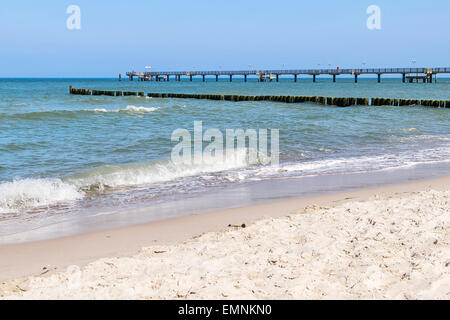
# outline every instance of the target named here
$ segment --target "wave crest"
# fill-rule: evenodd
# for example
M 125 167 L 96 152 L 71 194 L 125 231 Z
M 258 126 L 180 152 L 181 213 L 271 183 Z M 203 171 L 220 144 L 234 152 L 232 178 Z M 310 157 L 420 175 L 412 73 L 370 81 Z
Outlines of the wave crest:
M 205 174 L 221 175 L 219 172 L 242 168 L 253 164 L 249 163 L 246 149 L 237 149 L 232 152 L 232 157 L 218 161 L 214 161 L 213 157 L 198 164 L 175 164 L 171 160 L 117 166 L 109 165 L 98 167 L 85 172 L 62 179 L 29 179 L 17 180 L 0 184 L 0 212 L 14 212 L 18 210 L 46 206 L 51 206 L 80 199 L 88 194 L 103 193 L 105 189 L 126 188 L 169 182 L 184 178 Z M 228 176 L 225 172 L 224 179 Z
M 72 118 L 81 116 L 86 115 L 91 115 L 94 113 L 130 113 L 128 114 L 137 113 L 142 113 L 153 112 L 158 110 L 162 107 L 149 107 L 129 105 L 125 108 L 113 109 L 100 108 L 92 109 L 66 110 L 59 110 L 37 111 L 21 113 L 7 114 L 0 113 L 0 116 L 8 117 L 13 119 L 36 120 L 44 120 L 52 118 Z
M 75 186 L 64 182 L 59 179 L 23 179 L 21 180 L 15 180 L 11 182 L 5 182 L 0 184 L 0 211 L 7 212 L 15 211 L 18 209 L 24 209 L 28 208 L 54 205 L 62 202 L 66 202 L 81 199 L 85 194 Z
M 102 191 L 106 188 L 113 188 L 135 186 L 157 183 L 169 182 L 174 180 L 206 173 L 213 173 L 241 168 L 254 164 L 249 163 L 246 149 L 238 149 L 233 151 L 232 157 L 219 161 L 215 161 L 213 157 L 206 159 L 200 164 L 176 164 L 171 161 L 163 161 L 117 166 L 108 165 L 96 168 L 80 174 L 74 175 L 64 181 L 75 185 L 82 190 L 87 191 Z
M 129 105 L 125 108 L 124 108 L 109 110 L 104 108 L 90 109 L 86 109 L 83 111 L 94 112 L 102 112 L 106 113 L 111 112 L 117 113 L 118 112 L 135 112 L 140 113 L 149 112 L 153 112 L 161 108 L 157 107 L 147 107 L 139 106 Z

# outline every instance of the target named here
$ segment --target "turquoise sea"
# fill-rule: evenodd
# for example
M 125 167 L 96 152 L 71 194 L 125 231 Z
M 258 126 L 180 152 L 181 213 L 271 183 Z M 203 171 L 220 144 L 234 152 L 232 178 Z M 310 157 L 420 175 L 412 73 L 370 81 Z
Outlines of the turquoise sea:
M 317 83 L 304 79 L 294 83 L 291 78 L 272 83 L 244 82 L 240 79 L 215 81 L 145 82 L 111 79 L 0 79 L 0 242 L 25 241 L 110 227 L 134 224 L 185 214 L 306 195 L 426 178 L 450 173 L 450 109 L 430 108 L 418 106 L 399 107 L 385 106 L 379 107 L 357 106 L 342 108 L 307 103 L 291 104 L 268 102 L 241 102 L 135 97 L 79 96 L 69 94 L 69 87 L 128 91 L 259 95 L 290 95 L 350 97 L 371 97 L 450 100 L 450 79 L 439 79 L 437 84 L 403 84 L 400 79 L 383 79 L 379 85 L 375 79 L 360 79 L 356 85 L 352 79 L 339 79 L 335 84 L 329 79 L 319 79 Z M 245 154 L 231 163 L 212 163 L 207 166 L 175 166 L 170 161 L 171 150 L 176 143 L 171 141 L 172 130 L 185 128 L 192 132 L 194 121 L 203 121 L 203 129 L 216 128 L 224 132 L 228 129 L 280 129 L 280 167 L 246 162 Z

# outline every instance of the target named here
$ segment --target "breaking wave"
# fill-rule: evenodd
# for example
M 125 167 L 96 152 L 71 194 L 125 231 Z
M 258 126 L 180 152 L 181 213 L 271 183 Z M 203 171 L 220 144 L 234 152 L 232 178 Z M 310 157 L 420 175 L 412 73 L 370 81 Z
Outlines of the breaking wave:
M 98 167 L 85 172 L 61 179 L 26 179 L 0 183 L 0 212 L 8 212 L 35 207 L 50 206 L 65 203 L 83 198 L 87 194 L 91 192 L 101 192 L 111 188 L 127 188 L 158 183 L 162 183 L 206 173 L 215 173 L 249 166 L 246 148 L 234 150 L 233 156 L 222 161 L 205 161 L 199 164 L 175 164 L 171 161 L 161 161 L 117 166 L 109 165 Z
M 107 113 L 108 112 L 136 112 L 140 113 L 149 112 L 153 112 L 161 108 L 159 107 L 147 107 L 139 106 L 129 105 L 125 108 L 117 109 L 113 109 L 111 110 L 102 108 L 94 109 L 86 109 L 83 111 L 103 112 Z
M 85 197 L 120 190 L 131 190 L 142 187 L 146 190 L 150 186 L 157 195 L 190 184 L 197 186 L 203 186 L 225 182 L 230 182 L 288 177 L 296 177 L 340 173 L 363 172 L 409 167 L 424 163 L 443 162 L 450 162 L 450 152 L 448 136 L 418 136 L 416 137 L 395 137 L 395 141 L 407 142 L 402 150 L 398 150 L 394 153 L 384 150 L 377 154 L 358 155 L 329 158 L 289 161 L 284 162 L 277 166 L 266 165 L 266 161 L 249 162 L 248 149 L 237 149 L 233 151 L 233 156 L 220 159 L 207 159 L 200 163 L 176 164 L 169 160 L 156 161 L 134 164 L 100 166 L 78 174 L 58 179 L 26 179 L 0 183 L 0 212 L 11 212 L 29 208 L 58 205 L 62 203 L 70 203 Z M 426 148 L 412 148 L 411 139 L 419 145 L 423 145 L 425 140 L 433 143 Z
M 4 182 L 0 184 L 0 212 L 9 212 L 32 207 L 38 207 L 49 206 L 64 202 L 77 200 L 84 197 L 84 192 L 80 191 L 76 186 L 64 182 L 59 179 L 24 179 L 8 182 Z

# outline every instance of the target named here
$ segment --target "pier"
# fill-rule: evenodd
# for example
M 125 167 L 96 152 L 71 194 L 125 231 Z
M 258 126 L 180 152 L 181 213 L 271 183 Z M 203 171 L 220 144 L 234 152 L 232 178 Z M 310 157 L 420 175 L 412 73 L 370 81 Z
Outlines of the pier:
M 437 82 L 437 74 L 450 74 L 450 67 L 440 67 L 438 68 L 388 68 L 350 69 L 310 69 L 276 70 L 252 70 L 230 71 L 159 71 L 137 72 L 127 72 L 126 74 L 131 82 L 135 78 L 141 81 L 171 81 L 172 78 L 175 81 L 181 81 L 182 77 L 193 81 L 193 77 L 200 77 L 205 83 L 207 76 L 218 82 L 220 77 L 224 77 L 232 83 L 234 76 L 242 77 L 245 83 L 249 77 L 255 77 L 259 82 L 274 81 L 279 82 L 280 76 L 291 76 L 295 83 L 300 76 L 306 76 L 312 78 L 312 82 L 316 82 L 318 77 L 322 75 L 331 76 L 333 82 L 337 82 L 337 77 L 343 75 L 352 76 L 356 84 L 360 75 L 377 75 L 377 83 L 381 83 L 382 75 L 390 74 L 401 75 L 402 83 L 422 80 L 425 83 L 432 83 L 434 78 L 434 82 Z

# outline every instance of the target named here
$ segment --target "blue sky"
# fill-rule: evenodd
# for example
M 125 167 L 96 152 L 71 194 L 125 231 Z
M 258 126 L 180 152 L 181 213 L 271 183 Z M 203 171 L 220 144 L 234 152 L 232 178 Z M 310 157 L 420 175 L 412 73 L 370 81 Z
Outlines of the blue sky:
M 421 1 L 349 0 L 285 1 L 219 0 L 137 0 L 119 1 L 115 0 L 27 1 L 3 1 L 0 7 L 0 77 L 66 76 L 103 76 L 114 77 L 131 69 L 142 70 L 147 65 L 152 66 L 153 70 L 222 69 L 273 68 L 303 68 L 335 66 L 346 67 L 360 67 L 363 60 L 367 62 L 366 67 L 396 67 L 411 66 L 411 59 L 417 60 L 417 66 L 450 66 L 450 25 L 448 19 L 450 12 L 450 0 Z M 368 30 L 366 26 L 366 8 L 373 3 L 381 8 L 381 30 Z M 70 30 L 66 29 L 67 7 L 73 4 L 81 8 L 81 30 Z

